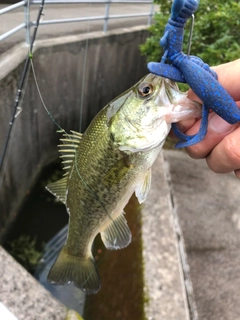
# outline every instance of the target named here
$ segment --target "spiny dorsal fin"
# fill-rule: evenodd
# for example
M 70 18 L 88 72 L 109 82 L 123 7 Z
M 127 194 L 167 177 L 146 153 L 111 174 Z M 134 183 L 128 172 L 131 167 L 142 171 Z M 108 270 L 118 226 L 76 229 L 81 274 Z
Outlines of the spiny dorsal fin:
M 72 133 L 72 137 L 73 136 L 77 139 L 81 140 L 83 135 L 84 134 L 71 130 L 69 131 Z
M 65 204 L 66 202 L 66 197 L 67 181 L 67 177 L 64 178 L 59 180 L 55 182 L 51 183 L 47 186 L 46 187 L 47 190 L 55 196 L 61 201 Z
M 75 154 L 80 142 L 82 138 L 82 134 L 71 130 L 71 134 L 63 134 L 64 138 L 60 139 L 60 141 L 64 144 L 58 145 L 59 149 L 59 151 L 61 154 L 60 159 L 61 157 L 62 161 L 64 167 L 63 168 L 66 172 L 64 176 L 68 175 L 69 172 L 71 168 L 73 162 L 75 158 Z
M 131 236 L 132 238 L 131 232 L 127 224 L 127 222 L 122 212 L 121 214 L 114 219 L 113 219 L 109 225 L 105 230 L 101 232 L 101 237 L 104 244 L 107 249 L 114 250 L 123 248 L 127 246 L 131 241 Z

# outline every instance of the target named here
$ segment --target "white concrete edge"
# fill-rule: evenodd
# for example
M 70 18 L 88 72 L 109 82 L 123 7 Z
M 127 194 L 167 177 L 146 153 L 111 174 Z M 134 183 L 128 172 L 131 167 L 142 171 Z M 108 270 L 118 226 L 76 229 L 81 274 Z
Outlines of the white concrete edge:
M 9 311 L 5 305 L 0 302 L 0 319 L 7 320 L 19 320 L 14 316 L 16 315 L 14 315 Z
M 187 256 L 184 239 L 181 228 L 179 223 L 176 204 L 174 202 L 171 191 L 171 176 L 169 168 L 169 164 L 166 160 L 164 156 L 164 150 L 162 151 L 163 159 L 164 174 L 168 186 L 169 192 L 169 204 L 170 210 L 172 214 L 173 227 L 176 238 L 176 250 L 179 262 L 180 268 L 179 267 L 180 276 L 182 284 L 183 292 L 185 298 L 184 300 L 186 312 L 187 316 L 188 316 L 186 320 L 198 320 L 198 314 L 194 296 L 192 283 L 190 275 L 190 268 L 188 263 Z
M 147 200 L 141 210 L 142 216 L 142 233 L 144 273 L 144 296 L 150 300 L 144 304 L 145 315 L 149 320 L 166 319 L 178 319 L 174 317 L 178 314 L 180 320 L 198 320 L 191 317 L 188 302 L 186 291 L 186 288 L 180 255 L 173 210 L 170 189 L 165 166 L 163 151 L 161 151 L 155 164 L 155 169 L 152 170 L 155 182 L 152 179 L 152 187 L 159 191 L 159 189 L 156 189 L 156 180 L 162 178 L 161 183 L 166 191 L 168 197 L 164 199 L 159 196 L 157 200 L 150 191 Z M 153 238 L 150 233 L 155 232 L 155 237 L 161 237 L 161 233 L 158 236 L 156 227 L 148 229 L 148 224 L 151 219 L 149 215 L 151 211 L 152 205 L 156 200 L 162 203 L 158 209 L 167 210 L 167 220 L 170 222 L 164 227 L 170 228 L 170 237 L 174 242 L 174 250 L 172 263 L 176 263 L 172 270 L 173 274 L 168 283 L 160 279 L 158 276 L 162 274 L 158 272 L 158 264 L 160 269 L 164 270 L 167 266 L 161 265 L 161 259 L 158 252 L 155 252 L 155 256 L 151 256 L 152 244 L 154 247 Z M 158 286 L 168 286 L 167 290 L 162 294 L 169 298 L 167 302 L 159 293 L 154 291 L 155 289 L 151 287 L 153 273 L 155 278 L 154 284 Z M 180 297 L 181 301 L 178 305 L 175 301 L 169 302 L 176 297 L 170 296 L 170 291 L 173 296 L 175 291 Z M 162 166 L 161 175 L 156 175 L 156 166 Z M 163 212 L 158 212 L 158 217 L 154 224 L 156 226 L 162 213 Z M 149 272 L 149 265 L 155 269 L 151 275 Z M 175 289 L 174 284 L 178 278 L 179 284 Z

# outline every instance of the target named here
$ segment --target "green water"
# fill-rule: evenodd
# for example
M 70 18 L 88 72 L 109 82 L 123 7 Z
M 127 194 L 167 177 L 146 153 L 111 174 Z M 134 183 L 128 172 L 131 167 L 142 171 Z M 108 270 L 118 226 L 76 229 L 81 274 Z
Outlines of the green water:
M 37 252 L 41 252 L 44 244 L 48 242 L 58 231 L 68 223 L 68 215 L 66 212 L 65 206 L 60 202 L 56 202 L 55 198 L 48 192 L 45 188 L 49 180 L 55 179 L 56 180 L 62 176 L 62 172 L 60 163 L 54 163 L 43 170 L 38 180 L 33 188 L 27 192 L 24 203 L 17 216 L 14 223 L 10 228 L 5 240 L 3 247 L 13 255 L 15 259 L 19 261 L 29 272 L 34 273 L 33 267 L 28 267 L 28 263 L 25 263 L 18 257 L 24 254 L 25 248 L 18 248 L 17 253 L 13 252 L 12 247 L 14 243 L 21 245 L 25 242 L 24 240 L 29 239 L 29 244 L 32 240 L 35 244 L 35 247 L 31 246 L 33 252 L 33 248 Z

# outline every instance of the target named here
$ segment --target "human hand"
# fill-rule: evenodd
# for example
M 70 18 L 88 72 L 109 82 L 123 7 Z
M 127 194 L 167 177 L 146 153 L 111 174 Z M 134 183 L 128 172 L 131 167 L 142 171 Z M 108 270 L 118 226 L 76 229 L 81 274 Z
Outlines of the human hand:
M 206 158 L 206 162 L 211 170 L 217 173 L 228 173 L 234 171 L 237 177 L 240 179 L 240 123 L 232 125 L 229 124 L 219 116 L 213 112 L 210 112 L 209 117 L 208 131 L 204 139 L 200 143 L 186 148 L 186 152 L 194 159 Z M 218 80 L 236 102 L 236 103 L 240 108 L 240 59 L 214 67 L 213 68 L 218 75 Z M 189 135 L 196 134 L 199 129 L 201 120 L 191 119 L 193 120 L 180 121 L 178 125 L 181 131 Z M 188 95 L 189 99 L 200 101 L 190 88 Z

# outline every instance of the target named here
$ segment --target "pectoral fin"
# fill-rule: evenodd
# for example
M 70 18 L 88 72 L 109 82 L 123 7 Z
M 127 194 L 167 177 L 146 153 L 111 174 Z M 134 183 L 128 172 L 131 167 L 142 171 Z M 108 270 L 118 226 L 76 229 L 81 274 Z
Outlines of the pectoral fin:
M 145 173 L 142 179 L 138 185 L 137 186 L 135 190 L 135 194 L 138 199 L 138 200 L 140 204 L 144 202 L 146 199 L 151 186 L 151 168 L 149 168 Z
M 109 226 L 102 232 L 101 233 L 101 237 L 104 244 L 107 249 L 114 250 L 120 249 L 126 247 L 131 241 L 131 236 L 132 238 L 131 232 L 127 224 L 125 217 L 121 214 L 111 222 Z

